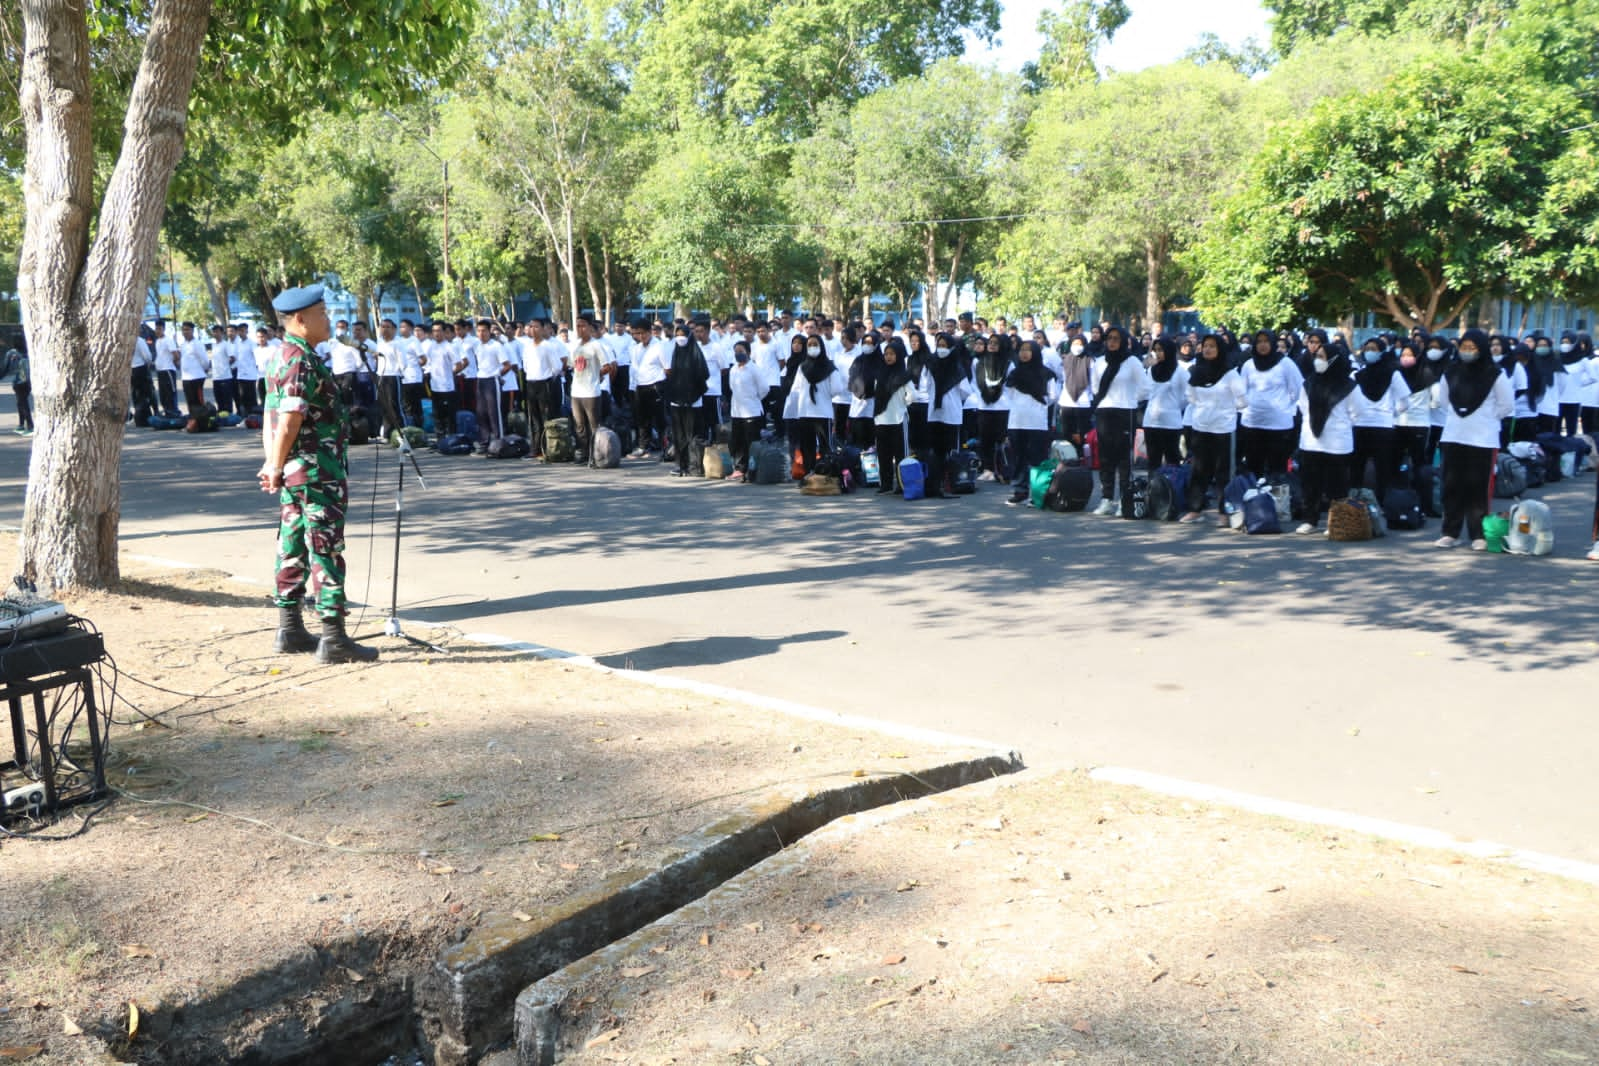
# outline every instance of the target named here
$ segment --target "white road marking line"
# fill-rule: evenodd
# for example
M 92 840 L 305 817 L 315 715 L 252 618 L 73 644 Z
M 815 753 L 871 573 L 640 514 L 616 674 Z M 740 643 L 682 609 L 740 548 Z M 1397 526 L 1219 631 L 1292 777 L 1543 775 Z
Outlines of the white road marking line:
M 1089 774 L 1096 780 L 1136 787 L 1145 790 L 1232 807 L 1304 823 L 1323 825 L 1429 848 L 1448 851 L 1483 859 L 1507 862 L 1517 867 L 1599 885 L 1599 865 L 1480 840 L 1463 840 L 1447 832 L 1251 794 L 1122 767 L 1096 767 Z

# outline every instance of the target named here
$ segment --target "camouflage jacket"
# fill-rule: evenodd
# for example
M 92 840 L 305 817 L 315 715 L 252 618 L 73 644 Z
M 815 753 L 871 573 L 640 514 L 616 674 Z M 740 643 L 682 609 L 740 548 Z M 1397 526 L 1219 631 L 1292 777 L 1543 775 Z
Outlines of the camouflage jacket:
M 305 340 L 289 335 L 266 370 L 267 393 L 265 403 L 264 433 L 274 433 L 279 414 L 302 414 L 300 430 L 285 464 L 284 485 L 343 480 L 347 477 L 347 448 L 348 416 L 331 373 Z

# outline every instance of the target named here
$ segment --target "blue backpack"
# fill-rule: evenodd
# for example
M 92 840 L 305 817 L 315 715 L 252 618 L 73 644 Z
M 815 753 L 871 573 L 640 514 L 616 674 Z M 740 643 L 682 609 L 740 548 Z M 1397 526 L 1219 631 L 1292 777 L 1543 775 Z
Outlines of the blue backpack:
M 925 495 L 925 471 L 921 461 L 913 459 L 905 459 L 898 465 L 898 474 L 904 498 L 908 500 L 922 499 Z
M 478 433 L 478 421 L 474 412 L 465 410 L 455 412 L 455 434 L 476 440 Z
M 1261 489 L 1243 503 L 1244 529 L 1247 534 L 1278 534 L 1281 533 L 1276 499 L 1268 492 Z
M 1256 479 L 1246 473 L 1240 473 L 1227 484 L 1224 490 L 1224 506 L 1227 514 L 1237 514 L 1243 512 L 1245 495 L 1256 487 Z

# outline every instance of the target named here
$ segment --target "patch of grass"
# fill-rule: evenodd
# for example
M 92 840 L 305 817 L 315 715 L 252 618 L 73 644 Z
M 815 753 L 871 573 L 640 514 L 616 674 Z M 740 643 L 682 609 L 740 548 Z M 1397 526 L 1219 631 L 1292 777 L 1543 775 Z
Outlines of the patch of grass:
M 298 743 L 299 749 L 302 753 L 319 753 L 327 751 L 330 745 L 326 737 L 312 735 L 301 738 Z

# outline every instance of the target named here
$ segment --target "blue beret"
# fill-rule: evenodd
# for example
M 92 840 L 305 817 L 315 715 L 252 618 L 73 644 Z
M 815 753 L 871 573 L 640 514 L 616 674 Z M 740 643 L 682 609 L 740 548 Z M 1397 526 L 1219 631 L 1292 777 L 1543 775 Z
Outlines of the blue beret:
M 280 314 L 292 314 L 306 309 L 324 301 L 324 285 L 314 284 L 304 287 L 284 290 L 273 301 L 272 306 L 274 311 Z

